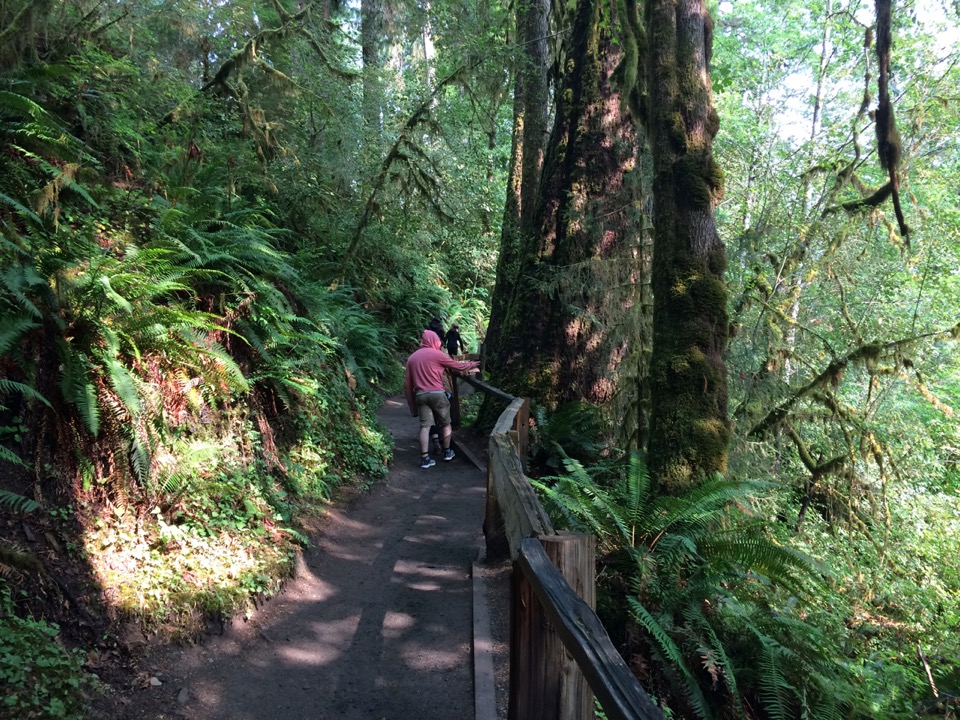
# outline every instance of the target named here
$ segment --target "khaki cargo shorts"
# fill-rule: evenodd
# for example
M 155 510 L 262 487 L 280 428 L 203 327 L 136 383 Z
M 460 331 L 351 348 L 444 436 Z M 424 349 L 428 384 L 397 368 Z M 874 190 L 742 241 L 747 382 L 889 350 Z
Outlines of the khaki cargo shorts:
M 415 400 L 419 411 L 420 427 L 429 427 L 435 424 L 442 427 L 451 424 L 450 403 L 444 392 L 428 392 L 417 395 Z

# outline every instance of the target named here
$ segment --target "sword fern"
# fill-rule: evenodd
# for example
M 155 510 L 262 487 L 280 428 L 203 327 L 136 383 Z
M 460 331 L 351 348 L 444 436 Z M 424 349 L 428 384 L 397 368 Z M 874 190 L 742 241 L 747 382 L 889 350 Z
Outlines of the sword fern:
M 597 535 L 601 577 L 619 592 L 630 619 L 644 631 L 644 652 L 660 659 L 654 684 L 697 717 L 706 719 L 718 714 L 747 717 L 743 697 L 772 718 L 802 717 L 804 707 L 813 707 L 814 715 L 838 704 L 832 698 L 842 690 L 848 700 L 854 696 L 840 664 L 830 655 L 828 637 L 818 629 L 797 619 L 792 609 L 798 597 L 811 597 L 826 571 L 817 561 L 774 540 L 748 509 L 770 487 L 765 483 L 716 477 L 680 497 L 658 495 L 639 453 L 633 453 L 626 464 L 589 468 L 564 455 L 565 474 L 534 481 L 548 508 L 570 528 Z

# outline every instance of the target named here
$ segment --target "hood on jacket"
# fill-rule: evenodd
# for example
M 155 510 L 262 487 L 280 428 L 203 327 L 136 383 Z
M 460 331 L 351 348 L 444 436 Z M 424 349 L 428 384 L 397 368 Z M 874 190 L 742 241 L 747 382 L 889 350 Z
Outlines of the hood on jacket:
M 441 345 L 439 336 L 433 330 L 424 330 L 419 348 L 427 348 L 440 349 Z

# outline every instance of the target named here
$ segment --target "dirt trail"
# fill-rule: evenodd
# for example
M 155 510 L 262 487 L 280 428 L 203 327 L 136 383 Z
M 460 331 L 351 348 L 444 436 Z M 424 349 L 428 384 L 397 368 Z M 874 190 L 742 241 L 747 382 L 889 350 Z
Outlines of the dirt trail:
M 388 400 L 379 415 L 396 439 L 395 459 L 387 479 L 343 509 L 334 510 L 284 593 L 268 603 L 246 623 L 236 622 L 223 634 L 195 647 L 169 649 L 143 659 L 142 669 L 163 683 L 135 691 L 118 715 L 127 718 L 186 718 L 192 720 L 460 720 L 474 717 L 471 653 L 471 563 L 478 553 L 485 493 L 484 476 L 461 456 L 425 471 L 418 467 L 417 426 L 401 397 Z

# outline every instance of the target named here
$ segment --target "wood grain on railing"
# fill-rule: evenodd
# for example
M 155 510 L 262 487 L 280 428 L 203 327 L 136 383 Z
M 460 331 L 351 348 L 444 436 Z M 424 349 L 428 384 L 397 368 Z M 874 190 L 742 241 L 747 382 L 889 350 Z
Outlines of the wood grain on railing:
M 522 539 L 555 534 L 547 513 L 540 503 L 533 488 L 524 475 L 513 441 L 503 434 L 491 434 L 489 441 L 488 476 L 488 498 L 492 496 L 499 514 L 499 521 L 493 521 L 489 524 L 498 531 L 502 530 L 509 549 L 509 557 L 516 558 Z
M 556 532 L 523 471 L 529 443 L 529 400 L 515 397 L 472 377 L 461 377 L 463 381 L 508 403 L 491 433 L 488 446 L 487 509 L 484 525 L 488 560 L 514 559 L 512 600 L 511 677 L 509 720 L 593 720 L 593 693 L 609 720 L 663 720 L 663 714 L 641 687 L 613 645 L 592 607 L 595 593 L 594 538 Z
M 540 543 L 535 538 L 522 541 L 517 562 L 524 577 L 530 584 L 551 624 L 576 662 L 599 701 L 608 720 L 664 720 L 663 713 L 643 690 L 615 648 L 592 608 L 574 592 L 557 569 L 550 561 Z

